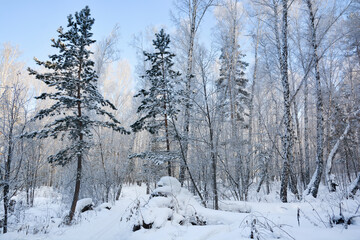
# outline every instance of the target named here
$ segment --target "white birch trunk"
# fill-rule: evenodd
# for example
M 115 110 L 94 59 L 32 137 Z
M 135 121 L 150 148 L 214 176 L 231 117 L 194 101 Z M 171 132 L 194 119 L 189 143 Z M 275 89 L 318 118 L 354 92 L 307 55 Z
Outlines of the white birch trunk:
M 212 4 L 213 0 L 187 0 L 186 2 L 188 10 L 189 22 L 189 45 L 187 55 L 186 85 L 185 88 L 185 110 L 184 114 L 183 145 L 184 157 L 183 162 L 180 166 L 179 180 L 183 185 L 185 178 L 185 172 L 187 168 L 187 160 L 189 140 L 190 124 L 191 105 L 190 103 L 192 86 L 193 72 L 193 57 L 195 36 L 202 19 L 205 14 L 207 10 Z M 203 3 L 203 8 L 199 9 L 200 3 Z
M 288 1 L 286 0 L 282 0 L 283 10 L 282 26 L 282 30 L 281 67 L 281 76 L 283 88 L 284 104 L 284 123 L 285 127 L 283 139 L 284 157 L 284 161 L 283 165 L 281 182 L 280 197 L 282 202 L 287 202 L 287 188 L 289 180 L 290 165 L 292 162 L 292 149 L 293 145 L 292 140 L 292 132 L 291 115 L 290 94 L 290 90 L 288 78 L 288 52 L 287 39 L 288 23 L 287 25 Z
M 333 160 L 337 152 L 338 148 L 340 144 L 348 133 L 350 128 L 350 123 L 348 123 L 343 133 L 337 141 L 331 150 L 326 162 L 325 171 L 325 177 L 327 185 L 328 188 L 330 192 L 332 192 L 336 190 L 333 184 L 334 184 L 331 177 L 332 163 Z
M 315 18 L 314 13 L 312 8 L 312 4 L 311 0 L 306 0 L 307 8 L 308 6 L 310 24 L 311 32 L 311 38 L 313 54 L 314 65 L 315 75 L 316 101 L 316 127 L 317 137 L 316 144 L 317 142 L 316 155 L 316 169 L 314 174 L 305 192 L 307 194 L 311 193 L 313 197 L 317 197 L 318 190 L 323 170 L 323 107 L 322 98 L 320 77 L 319 66 L 319 57 L 317 51 L 318 46 L 317 44 L 315 22 Z

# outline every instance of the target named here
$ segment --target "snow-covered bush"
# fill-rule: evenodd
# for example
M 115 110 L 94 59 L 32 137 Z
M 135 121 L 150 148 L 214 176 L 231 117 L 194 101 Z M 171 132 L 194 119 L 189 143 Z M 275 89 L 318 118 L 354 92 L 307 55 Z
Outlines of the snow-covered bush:
M 51 228 L 58 227 L 61 223 L 64 211 L 66 209 L 66 205 L 62 203 L 62 195 L 54 190 L 53 188 L 49 187 L 42 186 L 42 187 L 35 189 L 34 198 L 34 203 L 32 207 L 29 207 L 26 203 L 26 192 L 20 192 L 11 199 L 16 203 L 14 207 L 14 211 L 9 215 L 9 233 L 10 231 L 22 233 L 26 235 L 31 234 L 47 234 Z M 2 213 L 0 209 L 0 217 Z
M 338 225 L 347 229 L 349 225 L 355 224 L 355 221 L 360 218 L 360 202 L 356 199 L 347 198 L 347 193 L 343 191 L 329 192 L 323 185 L 323 189 L 320 190 L 321 195 L 316 198 L 311 197 L 313 196 L 305 196 L 302 201 L 307 205 L 304 207 L 298 209 L 298 221 L 303 218 L 310 223 L 316 227 L 323 226 L 326 228 L 332 228 Z M 313 211 L 303 211 L 303 208 L 311 209 Z
M 268 218 L 262 215 L 257 213 L 258 214 L 250 214 L 245 217 L 240 226 L 243 230 L 243 237 L 248 237 L 251 239 L 263 240 L 270 239 L 295 239 L 288 232 L 284 230 L 283 225 L 275 223 Z
M 206 221 L 195 211 L 200 205 L 189 192 L 189 191 L 181 187 L 180 183 L 176 178 L 165 176 L 167 177 L 162 177 L 158 183 L 158 188 L 155 189 L 146 203 L 142 204 L 138 200 L 129 211 L 126 220 L 133 225 L 133 231 L 136 231 L 142 228 L 148 229 L 153 228 L 161 228 L 168 222 L 180 225 L 188 224 L 197 225 L 205 225 Z

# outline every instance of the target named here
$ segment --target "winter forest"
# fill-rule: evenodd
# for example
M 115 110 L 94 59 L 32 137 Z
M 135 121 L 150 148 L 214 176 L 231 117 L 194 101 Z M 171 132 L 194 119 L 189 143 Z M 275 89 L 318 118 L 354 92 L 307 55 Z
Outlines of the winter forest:
M 170 25 L 150 26 L 133 36 L 128 46 L 136 52 L 136 64 L 130 65 L 122 56 L 119 47 L 120 35 L 127 35 L 116 21 L 107 36 L 95 40 L 92 31 L 98 20 L 94 17 L 92 4 L 65 14 L 47 45 L 52 49 L 44 59 L 36 57 L 30 62 L 21 60 L 22 47 L 7 41 L 0 44 L 0 215 L 1 239 L 178 239 L 360 239 L 360 0 L 177 0 L 172 2 L 170 13 L 155 13 L 169 16 Z M 204 28 L 210 29 L 211 38 L 203 36 Z

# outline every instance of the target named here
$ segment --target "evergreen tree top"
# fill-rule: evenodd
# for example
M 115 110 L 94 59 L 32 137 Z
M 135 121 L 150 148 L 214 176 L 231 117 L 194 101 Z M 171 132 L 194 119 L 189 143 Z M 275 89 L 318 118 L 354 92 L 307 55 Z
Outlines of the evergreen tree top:
M 156 38 L 153 40 L 153 44 L 155 47 L 155 49 L 157 49 L 162 53 L 163 53 L 169 48 L 170 38 L 169 34 L 166 34 L 164 30 L 165 29 L 161 29 L 159 33 L 155 33 Z
M 41 100 L 50 99 L 54 104 L 48 108 L 42 109 L 34 116 L 33 120 L 39 120 L 47 117 L 51 117 L 52 122 L 45 125 L 42 130 L 26 134 L 25 136 L 43 138 L 51 137 L 56 138 L 60 136 L 61 140 L 66 136 L 72 143 L 66 148 L 55 155 L 49 157 L 49 161 L 58 163 L 64 165 L 76 156 L 81 155 L 91 146 L 92 128 L 96 126 L 110 128 L 121 133 L 127 134 L 130 133 L 120 126 L 120 123 L 111 112 L 107 111 L 106 107 L 113 110 L 116 110 L 115 106 L 101 95 L 97 88 L 96 82 L 98 77 L 94 69 L 94 63 L 90 58 L 92 53 L 89 49 L 91 44 L 96 41 L 91 38 L 93 35 L 90 31 L 95 20 L 90 16 L 90 10 L 88 6 L 73 15 L 69 15 L 67 29 L 58 28 L 58 40 L 52 39 L 52 47 L 57 48 L 60 52 L 49 56 L 50 60 L 44 62 L 36 59 L 36 63 L 51 71 L 44 73 L 40 73 L 35 70 L 29 68 L 29 73 L 45 83 L 54 91 L 45 92 L 36 98 Z
M 138 108 L 137 113 L 141 113 L 142 117 L 131 126 L 134 132 L 146 129 L 151 133 L 155 133 L 161 128 L 164 123 L 156 118 L 176 118 L 176 116 L 179 111 L 176 106 L 179 100 L 179 93 L 176 89 L 175 86 L 178 82 L 177 78 L 181 75 L 179 72 L 172 69 L 173 64 L 172 59 L 175 55 L 169 51 L 170 35 L 165 33 L 164 29 L 161 29 L 160 32 L 155 34 L 155 39 L 153 40 L 154 52 L 151 53 L 147 52 L 143 52 L 146 57 L 145 61 L 149 61 L 151 65 L 150 69 L 146 70 L 145 75 L 141 77 L 149 83 L 149 89 L 142 89 L 134 97 L 142 97 L 141 105 Z
M 159 33 L 155 33 L 155 39 L 153 40 L 154 52 L 152 53 L 146 52 L 144 51 L 143 53 L 146 57 L 145 61 L 150 61 L 153 66 L 160 65 L 161 65 L 163 60 L 165 64 L 172 66 L 173 64 L 171 60 L 176 55 L 169 51 L 170 45 L 169 47 L 170 41 L 170 35 L 165 33 L 164 29 L 161 29 Z

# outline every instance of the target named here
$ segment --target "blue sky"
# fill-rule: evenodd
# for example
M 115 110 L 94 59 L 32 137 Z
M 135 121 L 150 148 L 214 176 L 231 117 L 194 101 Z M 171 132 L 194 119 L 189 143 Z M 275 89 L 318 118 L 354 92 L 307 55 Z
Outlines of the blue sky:
M 22 52 L 22 60 L 33 66 L 33 58 L 35 56 L 41 60 L 47 60 L 47 56 L 54 51 L 51 47 L 50 38 L 57 38 L 57 30 L 59 26 L 66 27 L 68 15 L 80 10 L 87 5 L 90 7 L 92 16 L 96 19 L 93 27 L 94 39 L 99 40 L 108 35 L 117 22 L 120 27 L 120 38 L 119 47 L 121 51 L 121 57 L 128 59 L 133 65 L 135 61 L 135 54 L 133 49 L 129 45 L 134 34 L 144 31 L 146 27 L 150 25 L 159 26 L 164 25 L 171 26 L 170 9 L 174 8 L 172 0 L 75 0 L 60 0 L 56 1 L 46 0 L 0 0 L 0 5 L 2 10 L 0 16 L 0 43 L 9 42 L 13 45 L 17 45 Z

